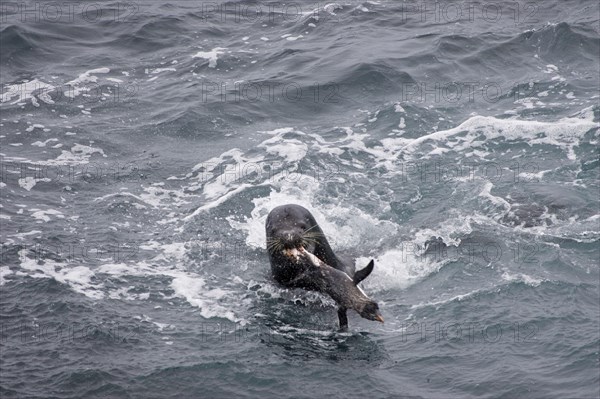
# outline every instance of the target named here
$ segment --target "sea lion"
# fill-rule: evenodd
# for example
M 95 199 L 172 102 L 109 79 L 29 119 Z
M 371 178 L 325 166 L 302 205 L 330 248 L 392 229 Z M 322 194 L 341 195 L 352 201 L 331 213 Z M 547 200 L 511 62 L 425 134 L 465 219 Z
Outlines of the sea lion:
M 302 206 L 291 204 L 275 207 L 269 214 L 266 221 L 267 250 L 269 255 L 273 277 L 278 283 L 291 288 L 300 288 L 322 292 L 330 296 L 339 305 L 338 312 L 340 329 L 345 330 L 349 327 L 346 312 L 348 308 L 356 310 L 363 318 L 383 322 L 383 318 L 376 302 L 372 301 L 357 285 L 373 271 L 374 264 L 373 260 L 363 269 L 356 271 L 353 262 L 335 255 L 330 246 L 323 232 L 310 212 Z

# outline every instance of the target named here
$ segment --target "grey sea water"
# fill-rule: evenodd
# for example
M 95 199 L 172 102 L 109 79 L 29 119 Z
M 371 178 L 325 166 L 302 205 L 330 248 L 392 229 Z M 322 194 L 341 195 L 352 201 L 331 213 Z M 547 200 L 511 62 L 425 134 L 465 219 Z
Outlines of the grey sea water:
M 0 3 L 1 131 L 0 397 L 7 398 L 596 398 L 600 397 L 599 162 L 600 9 L 597 1 L 437 2 L 391 1 L 295 2 L 245 1 L 133 1 L 57 2 L 4 0 Z M 375 270 L 362 286 L 380 305 L 386 324 L 371 322 L 350 313 L 350 331 L 339 333 L 334 301 L 315 293 L 283 289 L 272 281 L 265 246 L 264 220 L 273 206 L 298 203 L 312 211 L 336 251 L 356 256 L 359 268 L 375 258 Z

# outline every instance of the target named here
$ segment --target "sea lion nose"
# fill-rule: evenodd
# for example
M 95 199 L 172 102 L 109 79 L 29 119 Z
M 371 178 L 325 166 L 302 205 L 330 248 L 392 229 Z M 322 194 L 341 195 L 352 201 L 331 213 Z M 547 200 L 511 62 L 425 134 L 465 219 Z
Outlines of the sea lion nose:
M 284 248 L 289 249 L 295 248 L 299 246 L 301 244 L 302 240 L 301 236 L 293 231 L 287 231 L 285 232 L 284 232 L 280 235 Z

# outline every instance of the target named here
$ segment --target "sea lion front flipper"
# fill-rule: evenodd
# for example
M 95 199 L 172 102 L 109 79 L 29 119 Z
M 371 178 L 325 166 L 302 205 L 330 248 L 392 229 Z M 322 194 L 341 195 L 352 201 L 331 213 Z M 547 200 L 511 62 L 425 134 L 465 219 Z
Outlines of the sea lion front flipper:
M 346 314 L 347 309 L 343 307 L 339 307 L 341 308 L 338 308 L 338 314 L 340 327 L 340 331 L 347 331 L 348 329 L 348 323 L 347 312 Z
M 371 260 L 368 265 L 364 268 L 358 271 L 354 274 L 353 280 L 356 285 L 366 278 L 367 277 L 368 277 L 373 270 L 374 266 L 374 260 Z

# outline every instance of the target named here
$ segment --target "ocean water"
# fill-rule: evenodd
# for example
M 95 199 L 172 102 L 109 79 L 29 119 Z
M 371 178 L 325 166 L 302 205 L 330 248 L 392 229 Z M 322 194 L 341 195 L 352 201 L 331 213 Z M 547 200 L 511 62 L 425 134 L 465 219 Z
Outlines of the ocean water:
M 1 133 L 0 397 L 5 398 L 596 398 L 600 397 L 600 261 L 599 160 L 600 12 L 597 1 L 433 2 L 349 0 L 340 2 L 174 1 L 69 2 L 9 1 L 0 3 Z M 319 294 L 280 288 L 271 279 L 263 225 L 270 209 L 284 203 L 302 204 L 314 214 L 336 251 L 357 257 L 358 268 L 375 258 L 375 270 L 362 286 L 380 305 L 386 324 L 367 321 L 350 312 L 350 331 L 339 333 L 334 301 Z

